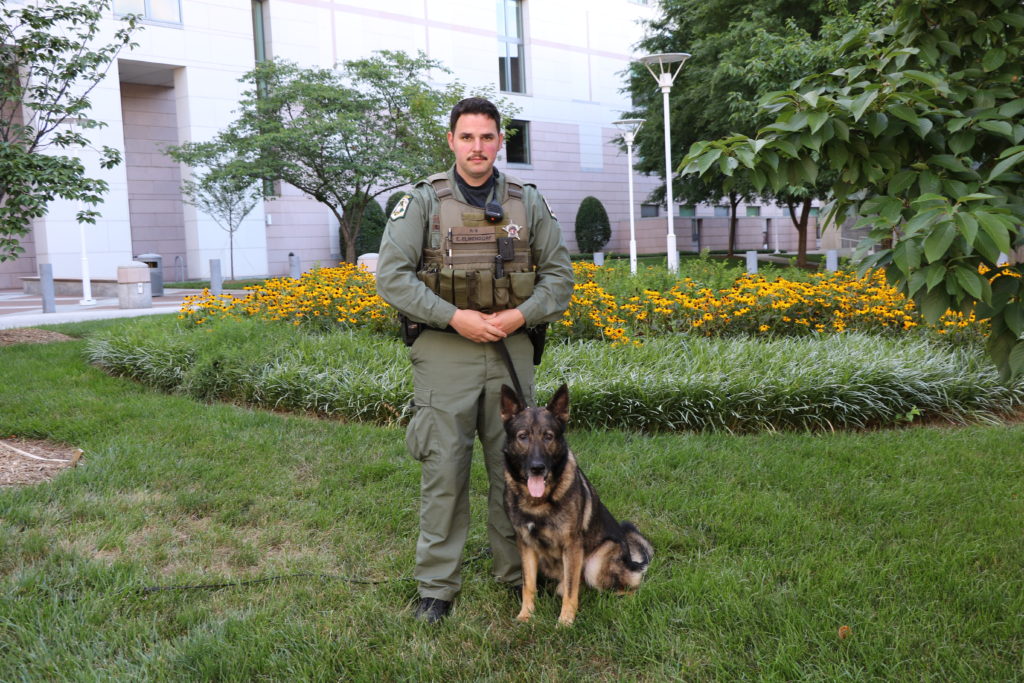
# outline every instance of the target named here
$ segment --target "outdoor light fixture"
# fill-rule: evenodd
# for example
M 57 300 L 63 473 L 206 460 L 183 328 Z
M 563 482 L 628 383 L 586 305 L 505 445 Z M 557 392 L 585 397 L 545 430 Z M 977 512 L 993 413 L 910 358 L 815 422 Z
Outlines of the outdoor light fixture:
M 612 123 L 621 131 L 627 150 L 628 167 L 627 165 L 628 181 L 630 239 L 629 243 L 630 257 L 630 272 L 634 275 L 637 271 L 637 248 L 635 236 L 634 203 L 633 168 L 632 148 L 636 135 L 645 121 L 642 119 L 622 119 Z
M 79 300 L 79 304 L 83 306 L 89 306 L 96 305 L 96 300 L 92 297 L 91 282 L 86 234 L 85 222 L 78 220 L 78 214 L 86 209 L 85 202 L 79 198 L 76 205 L 75 219 L 79 229 L 80 247 L 81 277 L 83 298 Z M 77 118 L 71 121 L 71 132 L 77 132 Z
M 664 53 L 642 57 L 639 61 L 644 64 L 658 83 L 663 95 L 663 105 L 666 175 L 666 202 L 668 218 L 667 250 L 668 268 L 670 272 L 678 272 L 679 260 L 674 229 L 674 221 L 672 181 L 673 171 L 671 163 L 669 108 L 669 94 L 674 81 L 686 60 L 692 55 L 688 53 Z

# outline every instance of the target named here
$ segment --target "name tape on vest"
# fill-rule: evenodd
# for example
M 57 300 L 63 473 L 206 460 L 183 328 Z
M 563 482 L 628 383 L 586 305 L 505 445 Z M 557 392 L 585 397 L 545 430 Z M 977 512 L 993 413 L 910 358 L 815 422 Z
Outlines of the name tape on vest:
M 453 243 L 462 244 L 483 243 L 494 242 L 496 238 L 493 227 L 487 226 L 459 226 L 451 228 L 449 240 Z

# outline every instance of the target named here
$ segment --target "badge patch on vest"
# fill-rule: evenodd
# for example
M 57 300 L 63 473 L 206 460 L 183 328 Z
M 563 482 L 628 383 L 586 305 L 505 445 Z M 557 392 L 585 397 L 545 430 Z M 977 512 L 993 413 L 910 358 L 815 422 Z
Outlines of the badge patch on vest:
M 403 217 L 406 213 L 411 200 L 411 195 L 405 194 L 399 201 L 394 208 L 390 215 L 390 220 L 397 220 Z
M 520 239 L 519 233 L 522 228 L 521 226 L 514 224 L 510 224 L 503 227 L 504 230 L 507 234 L 509 238 Z

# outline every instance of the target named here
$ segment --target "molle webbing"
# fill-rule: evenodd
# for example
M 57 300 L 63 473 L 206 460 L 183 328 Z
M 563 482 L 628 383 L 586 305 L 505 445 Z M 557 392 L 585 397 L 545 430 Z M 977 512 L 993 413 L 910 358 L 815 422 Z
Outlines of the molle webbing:
M 423 253 L 423 265 L 418 274 L 421 280 L 441 297 L 460 308 L 489 311 L 513 308 L 531 295 L 535 277 L 529 241 L 530 237 L 521 184 L 506 176 L 506 191 L 501 203 L 505 217 L 496 223 L 486 221 L 483 209 L 459 201 L 454 195 L 447 174 L 441 173 L 428 178 L 439 200 L 437 212 L 432 218 Z

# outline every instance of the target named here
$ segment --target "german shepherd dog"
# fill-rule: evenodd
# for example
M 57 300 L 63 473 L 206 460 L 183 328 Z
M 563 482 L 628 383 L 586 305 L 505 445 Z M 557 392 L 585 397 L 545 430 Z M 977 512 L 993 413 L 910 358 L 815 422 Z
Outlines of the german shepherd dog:
M 515 532 L 523 567 L 522 607 L 517 617 L 519 621 L 528 621 L 534 612 L 538 569 L 546 576 L 559 582 L 556 591 L 563 598 L 559 624 L 570 626 L 575 619 L 582 580 L 595 589 L 627 593 L 639 585 L 653 556 L 653 547 L 631 522 L 618 522 L 601 502 L 597 493 L 580 468 L 565 439 L 565 432 L 569 414 L 569 391 L 564 383 L 555 393 L 545 408 L 526 407 L 518 395 L 507 386 L 502 386 L 501 413 L 506 432 L 505 457 L 505 508 Z

